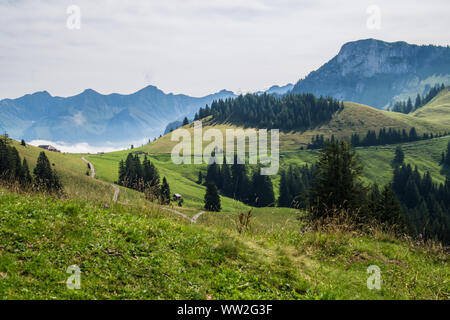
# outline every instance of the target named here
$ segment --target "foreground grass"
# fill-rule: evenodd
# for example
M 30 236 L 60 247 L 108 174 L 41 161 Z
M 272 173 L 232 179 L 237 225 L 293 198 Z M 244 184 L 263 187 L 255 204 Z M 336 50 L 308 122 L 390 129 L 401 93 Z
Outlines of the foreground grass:
M 272 224 L 272 228 L 253 228 L 242 236 L 233 230 L 232 223 L 228 226 L 224 215 L 210 213 L 200 219 L 197 226 L 157 209 L 135 209 L 131 206 L 114 205 L 107 209 L 102 203 L 73 200 L 61 200 L 38 196 L 12 194 L 1 189 L 0 206 L 0 299 L 246 299 L 448 299 L 450 294 L 448 256 L 440 251 L 399 241 L 382 234 L 372 237 L 354 234 L 336 233 L 301 232 L 300 225 L 294 216 L 288 216 L 289 224 L 297 227 L 286 228 L 283 224 Z M 380 291 L 366 289 L 367 267 L 374 264 L 381 268 L 382 287 Z M 81 290 L 66 289 L 67 267 L 75 264 L 81 268 Z

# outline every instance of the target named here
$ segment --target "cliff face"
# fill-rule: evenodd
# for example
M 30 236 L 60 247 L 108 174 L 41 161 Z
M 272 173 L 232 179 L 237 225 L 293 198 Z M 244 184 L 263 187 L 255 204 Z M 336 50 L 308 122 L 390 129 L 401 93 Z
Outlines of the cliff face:
M 410 45 L 404 42 L 389 43 L 372 39 L 368 39 L 347 43 L 343 45 L 338 55 L 317 70 L 310 73 L 306 78 L 298 81 L 292 92 L 310 92 L 317 95 L 332 96 L 339 99 L 367 104 L 379 108 L 384 108 L 396 100 L 422 93 L 437 82 L 450 84 L 450 48 L 446 47 Z

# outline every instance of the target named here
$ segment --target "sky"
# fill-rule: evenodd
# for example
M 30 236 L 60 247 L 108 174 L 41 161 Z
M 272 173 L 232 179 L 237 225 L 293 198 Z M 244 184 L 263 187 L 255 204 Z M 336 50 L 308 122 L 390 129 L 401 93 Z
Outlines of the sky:
M 360 39 L 373 38 L 389 41 L 404 41 L 417 44 L 449 45 L 450 0 L 413 1 L 319 0 L 128 0 L 0 0 L 0 98 L 16 98 L 25 94 L 45 90 L 56 96 L 71 96 L 90 88 L 105 94 L 114 92 L 128 94 L 152 84 L 167 92 L 182 93 L 194 96 L 202 96 L 225 89 L 239 93 L 265 89 L 275 84 L 295 83 L 336 55 L 343 43 Z M 79 19 L 68 8 L 74 4 L 80 11 Z

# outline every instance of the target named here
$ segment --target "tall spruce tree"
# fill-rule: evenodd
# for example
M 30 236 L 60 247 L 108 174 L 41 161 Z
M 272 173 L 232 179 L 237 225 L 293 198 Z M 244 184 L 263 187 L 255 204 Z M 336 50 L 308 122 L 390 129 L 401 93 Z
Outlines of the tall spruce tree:
M 27 186 L 31 184 L 32 180 L 32 177 L 30 173 L 28 164 L 26 159 L 24 157 L 22 165 L 23 177 L 22 183 Z
M 280 174 L 280 184 L 279 191 L 278 206 L 281 207 L 290 207 L 292 202 L 292 198 L 290 193 L 288 179 L 286 175 L 286 172 L 283 170 Z
M 55 171 L 51 169 L 50 163 L 45 153 L 46 152 L 41 151 L 39 155 L 36 165 L 35 169 L 33 170 L 34 178 L 34 183 L 36 188 L 41 191 L 54 192 L 58 192 L 62 191 L 62 185 L 60 181 L 58 176 Z
M 205 180 L 207 185 L 209 183 L 213 183 L 220 189 L 222 186 L 222 179 L 219 165 L 216 162 L 210 163 L 207 168 L 207 174 Z
M 310 209 L 315 217 L 321 217 L 329 215 L 333 211 L 328 209 L 335 209 L 337 208 L 348 209 L 355 213 L 361 207 L 364 197 L 365 191 L 360 180 L 360 175 L 362 171 L 362 167 L 356 154 L 352 149 L 350 144 L 346 142 L 328 143 L 324 148 L 319 156 L 319 160 L 317 164 L 317 174 L 310 195 L 309 201 Z
M 238 164 L 237 158 L 236 156 L 231 168 L 232 174 L 232 182 L 233 190 L 232 195 L 234 199 L 245 202 L 249 201 L 250 196 L 249 192 L 251 191 L 251 184 L 247 174 L 247 168 L 245 164 Z
M 204 199 L 204 204 L 205 202 L 204 208 L 208 211 L 212 211 L 217 212 L 221 211 L 221 203 L 220 198 L 217 187 L 214 183 L 207 183 L 207 188 Z
M 399 165 L 403 164 L 404 160 L 404 153 L 401 147 L 402 146 L 397 146 L 395 150 L 395 156 L 393 160 L 393 164 L 395 165 Z
M 260 166 L 254 172 L 252 176 L 252 184 L 251 188 L 252 192 L 250 202 L 251 200 L 251 204 L 257 207 L 262 207 L 273 206 L 275 201 L 272 182 L 269 176 L 260 174 Z
M 377 220 L 391 227 L 395 227 L 396 232 L 402 232 L 406 231 L 406 222 L 404 214 L 399 201 L 390 187 L 387 184 L 383 189 L 380 195 L 378 204 L 377 209 Z
M 170 204 L 170 200 L 171 194 L 170 187 L 166 179 L 166 177 L 163 177 L 160 194 L 160 200 L 161 204 Z
M 230 167 L 227 163 L 225 158 L 224 156 L 224 161 L 220 171 L 221 175 L 222 185 L 222 191 L 225 196 L 232 197 L 233 195 L 233 185 Z

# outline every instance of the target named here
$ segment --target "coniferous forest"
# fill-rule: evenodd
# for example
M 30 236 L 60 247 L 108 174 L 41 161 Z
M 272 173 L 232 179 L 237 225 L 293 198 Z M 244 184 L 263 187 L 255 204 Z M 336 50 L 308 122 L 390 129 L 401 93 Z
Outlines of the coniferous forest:
M 407 114 L 413 112 L 427 104 L 429 102 L 443 90 L 445 89 L 444 84 L 437 84 L 431 88 L 429 92 L 425 95 L 417 94 L 414 104 L 410 98 L 405 101 L 400 101 L 396 102 L 392 108 L 392 111 Z
M 145 154 L 143 161 L 141 162 L 138 154 L 129 153 L 125 161 L 121 160 L 119 164 L 118 176 L 118 180 L 117 184 L 140 192 L 144 192 L 149 199 L 159 199 L 160 204 L 166 204 L 170 203 L 171 197 L 169 185 L 164 176 L 162 184 L 160 184 L 160 178 L 158 170 Z
M 331 98 L 318 98 L 311 94 L 291 94 L 280 97 L 267 94 L 246 94 L 233 99 L 219 100 L 212 103 L 210 107 L 201 108 L 195 116 L 194 120 L 198 120 L 206 117 L 212 115 L 214 121 L 221 122 L 227 122 L 248 127 L 265 128 L 276 128 L 282 130 L 303 130 L 327 121 L 331 119 L 334 113 L 343 109 L 343 103 Z
M 372 146 L 385 145 L 425 140 L 431 139 L 448 135 L 448 131 L 441 134 L 425 133 L 419 136 L 414 126 L 409 131 L 391 128 L 387 129 L 382 127 L 377 134 L 375 130 L 369 130 L 363 138 L 357 133 L 352 133 L 350 140 L 352 146 L 356 147 L 365 146 L 363 147 Z M 326 143 L 339 141 L 332 135 L 330 139 L 325 139 L 323 135 L 317 135 L 312 138 L 312 142 L 307 145 L 307 149 L 319 149 L 324 147 Z
M 142 192 L 145 189 L 150 187 L 159 186 L 160 180 L 158 171 L 154 165 L 148 159 L 146 155 L 141 163 L 141 161 L 138 155 L 131 153 L 129 153 L 125 161 L 121 160 L 119 164 L 119 177 L 118 184 L 125 187 L 140 191 Z
M 207 168 L 207 174 L 204 182 L 206 186 L 211 184 L 215 185 L 222 195 L 227 196 L 250 205 L 258 207 L 265 207 L 275 205 L 275 199 L 272 182 L 269 176 L 261 175 L 259 166 L 253 168 L 252 172 L 249 172 L 249 166 L 242 164 L 238 164 L 236 158 L 233 165 L 227 164 L 225 157 L 223 164 L 219 165 L 215 163 L 209 164 Z M 198 183 L 202 183 L 200 172 Z
M 419 173 L 417 167 L 413 168 L 408 164 L 395 168 L 392 184 L 392 188 L 402 205 L 403 210 L 405 214 L 409 229 L 415 234 L 421 234 L 427 238 L 435 238 L 447 244 L 450 244 L 450 177 L 447 177 L 445 183 L 441 184 L 434 183 L 429 172 L 422 175 Z

